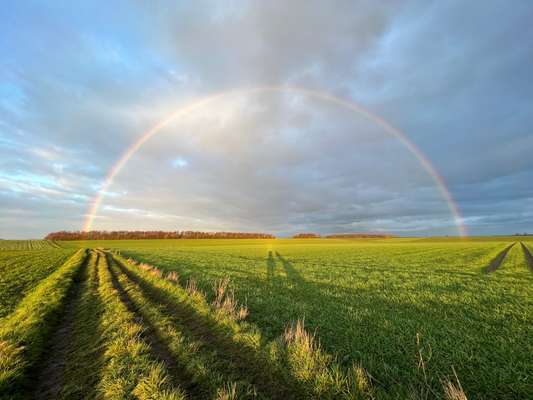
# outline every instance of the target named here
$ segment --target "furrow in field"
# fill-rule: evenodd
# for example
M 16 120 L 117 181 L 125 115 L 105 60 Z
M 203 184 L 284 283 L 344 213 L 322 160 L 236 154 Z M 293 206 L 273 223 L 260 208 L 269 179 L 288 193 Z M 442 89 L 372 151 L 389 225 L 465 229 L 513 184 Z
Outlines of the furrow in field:
M 523 250 L 526 261 L 528 266 L 531 271 L 532 273 L 533 271 L 533 256 L 530 251 L 528 247 L 522 242 L 521 241 L 521 246 Z
M 55 241 L 47 241 L 48 244 L 52 247 L 57 248 L 61 248 L 61 246 Z
M 484 273 L 491 273 L 495 271 L 500 267 L 504 260 L 507 254 L 510 250 L 515 244 L 515 242 L 512 243 L 512 244 L 508 246 L 497 255 L 490 263 L 485 269 Z
M 34 389 L 34 399 L 46 399 L 57 398 L 63 384 L 63 380 L 67 355 L 73 334 L 73 330 L 78 303 L 80 299 L 82 286 L 86 277 L 86 271 L 93 256 L 92 252 L 84 261 L 81 267 L 73 278 L 73 282 L 67 295 L 64 300 L 65 304 L 65 308 L 59 325 L 49 340 L 47 346 L 47 351 L 37 370 L 37 374 Z
M 72 326 L 72 332 L 68 342 L 68 349 L 65 359 L 63 377 L 63 384 L 58 395 L 53 397 L 59 399 L 92 399 L 97 397 L 96 388 L 98 383 L 103 362 L 103 341 L 100 322 L 103 307 L 98 294 L 98 274 L 97 267 L 100 255 L 93 251 L 89 262 L 83 273 L 80 298 L 77 302 L 75 316 Z
M 259 398 L 279 399 L 296 398 L 304 398 L 305 390 L 301 387 L 301 383 L 287 374 L 283 374 L 278 368 L 270 363 L 267 357 L 250 346 L 234 341 L 226 326 L 216 326 L 216 322 L 206 315 L 200 313 L 189 304 L 150 282 L 129 265 L 116 259 L 117 265 L 125 275 L 141 289 L 143 295 L 159 306 L 163 313 L 167 315 L 177 329 L 179 329 L 189 342 L 199 343 L 199 351 L 209 354 L 213 357 L 211 367 L 227 377 L 227 381 L 237 381 L 250 383 Z
M 99 286 L 98 290 L 103 306 L 101 325 L 105 346 L 104 361 L 98 388 L 98 398 L 105 398 L 120 399 L 124 398 L 178 400 L 186 399 L 186 395 L 181 388 L 172 381 L 166 362 L 161 362 L 162 355 L 155 350 L 153 341 L 148 341 L 150 330 L 141 318 L 134 313 L 134 307 L 116 280 L 107 261 L 105 254 L 101 253 L 98 265 Z

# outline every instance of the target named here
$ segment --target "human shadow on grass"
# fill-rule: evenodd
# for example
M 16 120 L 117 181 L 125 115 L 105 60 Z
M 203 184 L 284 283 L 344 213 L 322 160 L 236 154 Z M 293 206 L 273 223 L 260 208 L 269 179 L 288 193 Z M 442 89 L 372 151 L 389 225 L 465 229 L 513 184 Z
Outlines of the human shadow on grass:
M 276 251 L 276 256 L 281 263 L 286 273 L 289 280 L 296 286 L 308 286 L 308 284 L 303 277 L 294 267 L 292 263 L 283 257 L 280 253 Z
M 273 252 L 269 250 L 268 254 L 267 265 L 267 279 L 268 283 L 272 285 L 274 278 L 276 264 L 273 256 Z

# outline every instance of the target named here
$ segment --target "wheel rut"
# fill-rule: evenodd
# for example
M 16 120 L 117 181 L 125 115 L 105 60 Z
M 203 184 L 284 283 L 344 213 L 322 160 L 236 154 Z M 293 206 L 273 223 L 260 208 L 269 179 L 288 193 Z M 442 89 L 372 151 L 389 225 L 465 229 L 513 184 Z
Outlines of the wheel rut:
M 533 256 L 530 251 L 528 247 L 522 242 L 520 243 L 526 259 L 526 262 L 531 272 L 533 272 Z
M 494 272 L 500 267 L 504 260 L 506 256 L 511 249 L 516 243 L 517 242 L 513 242 L 512 244 L 508 246 L 497 255 L 484 270 L 485 273 L 490 273 Z
M 70 342 L 73 334 L 77 305 L 80 299 L 82 283 L 86 276 L 86 271 L 90 258 L 95 256 L 92 252 L 88 251 L 87 252 L 81 266 L 77 272 L 73 279 L 72 285 L 64 301 L 66 304 L 58 326 L 49 340 L 50 345 L 48 351 L 36 371 L 36 381 L 33 392 L 33 398 L 41 400 L 58 398 L 63 385 L 66 362 Z

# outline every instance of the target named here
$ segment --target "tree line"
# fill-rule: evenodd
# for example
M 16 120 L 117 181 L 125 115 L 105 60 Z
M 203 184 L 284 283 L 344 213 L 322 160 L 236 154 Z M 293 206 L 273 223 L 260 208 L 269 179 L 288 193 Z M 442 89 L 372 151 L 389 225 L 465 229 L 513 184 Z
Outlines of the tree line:
M 44 240 L 55 240 L 59 241 L 78 240 L 117 240 L 140 239 L 275 239 L 274 235 L 263 233 L 233 232 L 212 232 L 190 231 L 61 231 L 49 233 Z
M 379 238 L 390 238 L 394 237 L 392 235 L 382 234 L 359 233 L 358 233 L 345 233 L 341 234 L 331 234 L 324 237 L 329 238 Z
M 324 236 L 319 235 L 321 234 L 313 233 L 299 233 L 292 236 L 295 240 L 296 239 L 323 238 L 321 237 L 332 239 L 341 238 L 339 239 L 352 238 L 389 238 L 394 237 L 391 235 L 381 234 L 359 233 L 349 233 L 335 234 L 331 234 Z
M 321 236 L 320 234 L 312 233 L 300 233 L 293 236 L 294 239 L 301 239 L 316 238 L 320 238 Z

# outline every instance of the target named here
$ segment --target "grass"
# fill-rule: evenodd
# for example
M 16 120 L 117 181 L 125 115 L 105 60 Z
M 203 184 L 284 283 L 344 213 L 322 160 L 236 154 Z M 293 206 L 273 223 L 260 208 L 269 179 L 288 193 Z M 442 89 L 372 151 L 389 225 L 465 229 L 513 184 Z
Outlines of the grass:
M 497 254 L 512 242 L 513 238 L 461 241 L 441 238 L 437 240 L 344 241 L 330 240 L 295 241 L 291 240 L 226 242 L 222 241 L 168 241 L 105 243 L 121 250 L 122 254 L 156 266 L 165 271 L 176 271 L 182 280 L 195 279 L 199 288 L 209 294 L 215 281 L 229 276 L 238 301 L 247 305 L 250 312 L 248 320 L 257 326 L 265 339 L 274 340 L 283 333 L 288 323 L 305 317 L 306 327 L 317 336 L 326 352 L 339 355 L 345 368 L 349 368 L 352 363 L 365 366 L 378 386 L 388 392 L 406 395 L 415 392 L 441 393 L 443 380 L 453 378 L 455 369 L 463 387 L 474 398 L 514 398 L 533 394 L 530 378 L 533 374 L 528 354 L 533 350 L 531 340 L 527 334 L 533 313 L 530 291 L 532 275 L 527 269 L 520 246 L 515 245 L 500 268 L 495 273 L 485 274 L 484 269 Z
M 356 368 L 348 372 L 342 371 L 331 356 L 324 353 L 312 335 L 305 331 L 301 322 L 289 325 L 280 339 L 269 343 L 264 341 L 255 327 L 245 323 L 239 323 L 234 308 L 220 307 L 230 295 L 221 293 L 221 285 L 217 286 L 215 301 L 211 306 L 199 291 L 191 291 L 191 285 L 182 286 L 175 284 L 175 277 L 163 280 L 161 272 L 143 265 L 136 267 L 119 259 L 117 266 L 130 278 L 130 284 L 126 283 L 127 278 L 123 276 L 123 283 L 139 308 L 145 310 L 142 315 L 154 325 L 177 359 L 181 359 L 185 370 L 190 374 L 188 380 L 203 386 L 202 398 L 220 398 L 221 391 L 230 386 L 238 398 L 256 397 L 269 399 L 302 398 L 354 398 L 365 395 L 365 389 L 355 382 L 355 378 L 363 380 L 363 371 Z M 153 309 L 143 292 L 163 306 L 159 311 Z M 192 359 L 185 351 L 192 348 L 197 355 Z M 164 315 L 176 317 L 169 318 Z
M 74 253 L 75 249 L 64 249 L 50 248 L 46 250 L 34 250 L 0 251 L 0 318 L 4 317 L 14 310 L 15 307 L 22 298 L 33 290 L 40 282 L 54 271 L 61 265 Z
M 402 398 L 425 399 L 512 399 L 533 397 L 530 330 L 533 312 L 530 290 L 533 275 L 519 241 L 511 247 L 500 265 L 488 271 L 487 266 L 517 238 L 498 237 L 485 240 L 423 239 L 355 240 L 149 240 L 55 243 L 65 249 L 0 251 L 0 269 L 24 271 L 14 260 L 26 258 L 33 268 L 48 253 L 49 260 L 91 245 L 86 263 L 82 263 L 85 250 L 26 285 L 25 294 L 9 293 L 12 310 L 0 321 L 0 398 L 26 398 L 30 378 L 38 390 L 47 380 L 51 389 L 40 398 L 241 399 L 251 398 L 390 399 Z M 6 281 L 12 286 L 24 273 L 19 272 Z M 520 238 L 531 251 L 533 242 Z M 46 270 L 45 262 L 34 271 Z

